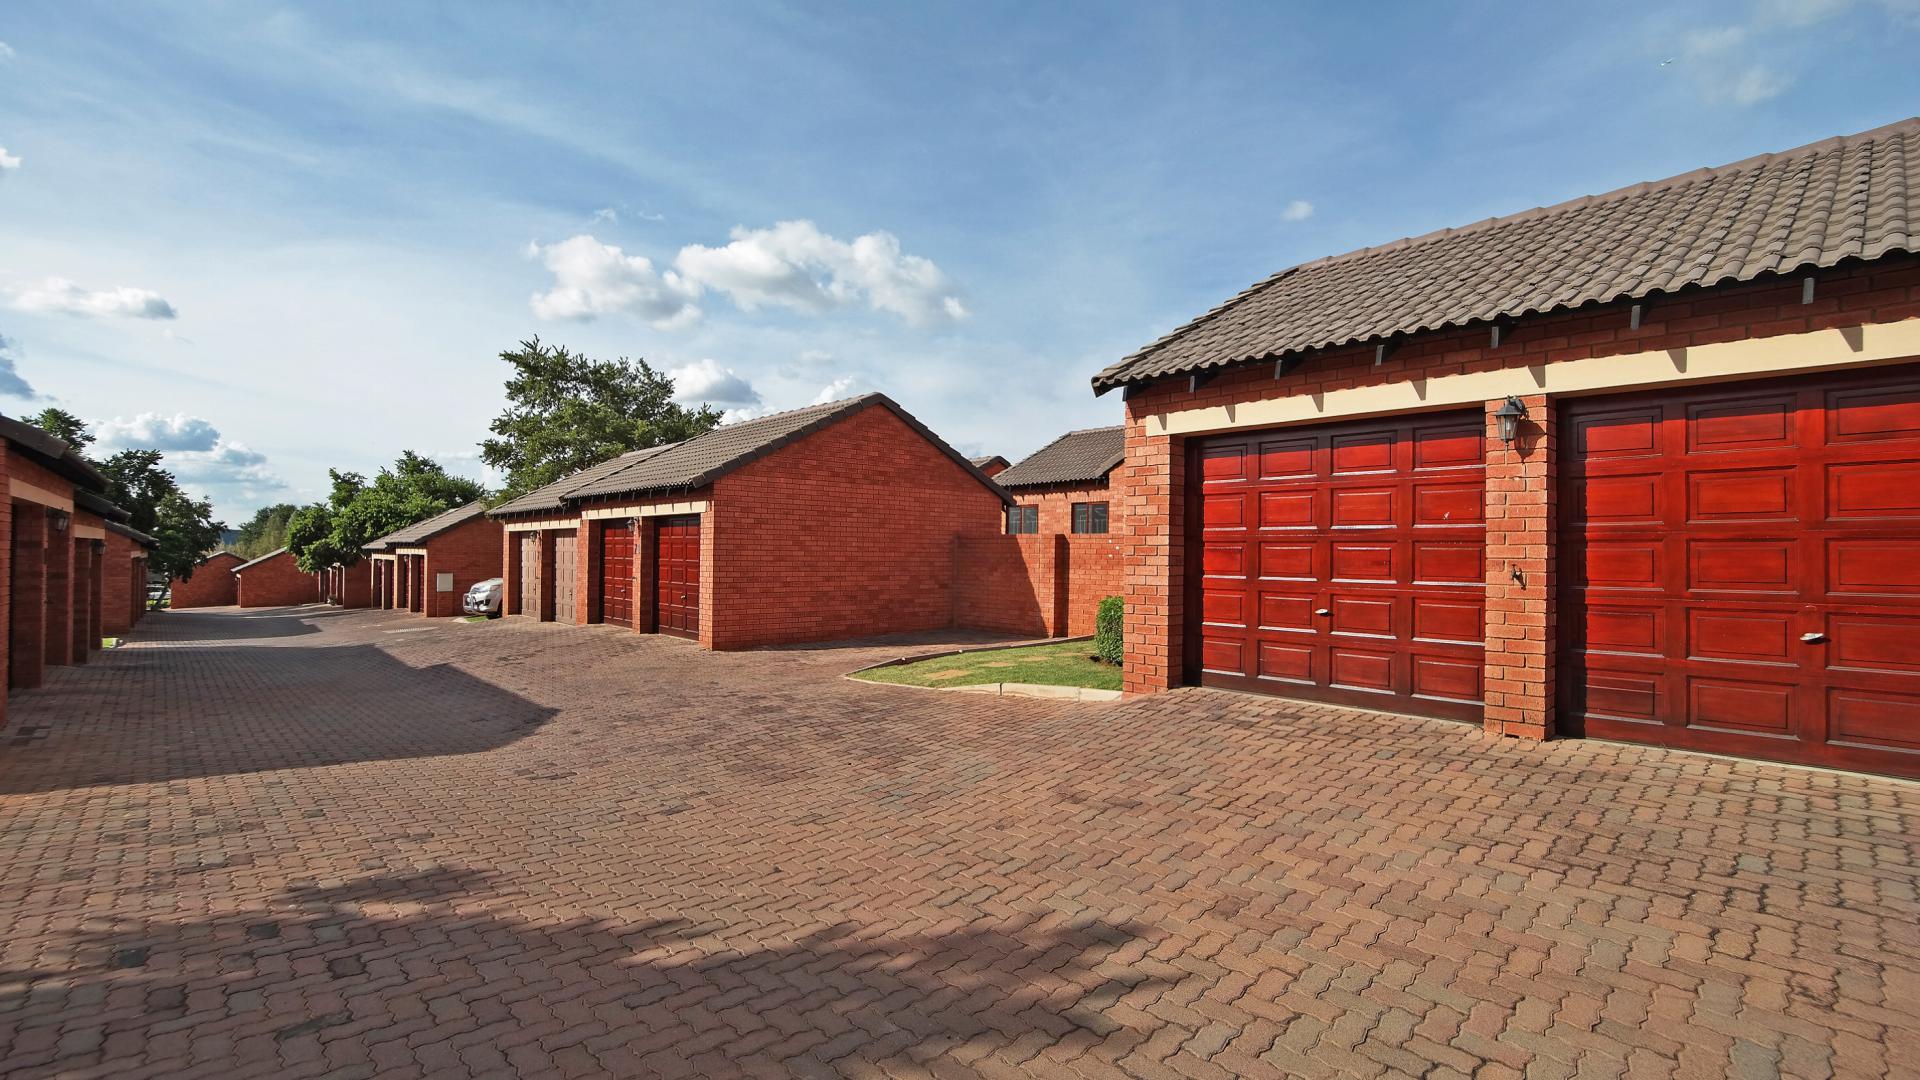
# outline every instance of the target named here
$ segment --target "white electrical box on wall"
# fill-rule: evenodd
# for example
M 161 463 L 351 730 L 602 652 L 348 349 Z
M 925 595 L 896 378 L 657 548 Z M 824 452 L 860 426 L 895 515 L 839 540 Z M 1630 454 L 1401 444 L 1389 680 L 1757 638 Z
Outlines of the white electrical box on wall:
M 454 588 L 454 575 L 451 573 L 436 573 L 436 590 L 439 592 L 451 592 Z

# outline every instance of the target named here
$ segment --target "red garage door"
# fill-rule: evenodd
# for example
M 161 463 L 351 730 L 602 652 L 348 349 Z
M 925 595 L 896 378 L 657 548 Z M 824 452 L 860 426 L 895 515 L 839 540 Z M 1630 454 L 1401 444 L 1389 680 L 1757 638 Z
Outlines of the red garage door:
M 633 625 L 633 572 L 634 526 L 629 522 L 605 525 L 602 536 L 601 589 L 602 622 L 632 629 Z
M 700 626 L 700 518 L 696 515 L 659 518 L 655 544 L 658 629 L 662 633 L 698 638 Z
M 1920 776 L 1920 373 L 1907 370 L 1716 386 L 1693 391 L 1570 402 L 1562 415 L 1561 728 L 1576 733 L 1748 756 Z
M 1481 715 L 1484 620 L 1484 423 L 1476 411 L 1214 437 L 1198 443 L 1191 459 L 1189 537 L 1203 571 L 1188 593 L 1187 675 L 1190 682 L 1440 717 L 1474 719 Z

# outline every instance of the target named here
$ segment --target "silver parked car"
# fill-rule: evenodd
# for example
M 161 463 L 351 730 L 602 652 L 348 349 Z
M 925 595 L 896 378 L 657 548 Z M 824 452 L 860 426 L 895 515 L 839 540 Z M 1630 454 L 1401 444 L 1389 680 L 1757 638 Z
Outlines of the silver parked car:
M 470 615 L 484 615 L 494 619 L 502 614 L 502 594 L 504 583 L 502 578 L 493 578 L 478 582 L 469 588 L 463 599 L 463 610 Z

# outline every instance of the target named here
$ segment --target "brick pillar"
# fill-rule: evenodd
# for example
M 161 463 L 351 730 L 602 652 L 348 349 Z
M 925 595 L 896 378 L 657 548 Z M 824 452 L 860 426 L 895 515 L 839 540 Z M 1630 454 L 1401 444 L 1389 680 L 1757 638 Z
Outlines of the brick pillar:
M 1184 441 L 1171 436 L 1149 436 L 1143 418 L 1128 416 L 1127 459 L 1113 474 L 1120 478 L 1122 518 L 1130 524 L 1123 534 L 1122 554 L 1125 607 L 1123 688 L 1129 693 L 1152 693 L 1180 685 L 1184 677 L 1182 625 L 1184 607 L 1182 563 L 1185 540 L 1185 506 L 1186 466 Z
M 654 633 L 658 632 L 658 591 L 656 578 L 658 538 L 658 518 L 641 518 L 635 530 L 633 558 L 633 627 L 637 632 Z
M 1512 446 L 1501 441 L 1495 413 L 1504 401 L 1486 402 L 1486 564 L 1485 695 L 1484 726 L 1487 733 L 1533 739 L 1551 738 L 1554 724 L 1554 627 L 1551 597 L 1555 582 L 1553 511 L 1556 460 L 1554 404 L 1543 394 L 1521 398 L 1528 414 Z
M 555 621 L 558 617 L 556 606 L 556 534 L 554 530 L 542 529 L 539 534 L 537 557 L 539 608 L 536 614 L 540 621 Z
M 576 543 L 576 594 L 578 611 L 577 620 L 580 625 L 598 623 L 601 617 L 599 590 L 600 551 L 603 523 L 597 520 L 582 520 Z
M 107 572 L 105 541 L 91 541 L 92 550 L 90 575 L 91 593 L 89 607 L 90 617 L 88 627 L 87 649 L 92 650 L 100 649 L 105 632 L 105 576 Z
M 1068 536 L 1064 533 L 1053 533 L 1050 538 L 1051 586 L 1052 592 L 1048 615 L 1048 637 L 1067 637 L 1070 605 L 1069 554 Z
M 10 601 L 9 638 L 9 687 L 32 688 L 42 684 L 46 659 L 47 562 L 49 525 L 44 509 L 37 504 L 19 503 L 14 505 L 9 586 Z
M 66 513 L 54 518 L 56 512 L 49 511 L 46 568 L 46 588 L 45 657 L 47 665 L 68 665 L 73 663 L 73 619 L 74 615 L 72 517 Z M 55 531 L 55 522 L 64 517 L 64 528 Z
M 91 650 L 87 638 L 93 618 L 91 604 L 93 597 L 92 580 L 92 540 L 75 537 L 71 542 L 71 596 L 69 634 L 69 664 L 84 665 L 89 662 Z

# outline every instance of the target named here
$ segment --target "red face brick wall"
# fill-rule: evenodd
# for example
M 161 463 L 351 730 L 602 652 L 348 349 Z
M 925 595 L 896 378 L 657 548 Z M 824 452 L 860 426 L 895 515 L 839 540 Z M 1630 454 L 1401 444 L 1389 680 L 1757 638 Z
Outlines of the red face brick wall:
M 238 581 L 231 571 L 245 561 L 231 552 L 218 552 L 201 561 L 189 579 L 175 578 L 171 583 L 171 607 L 175 609 L 234 605 L 238 603 Z
M 299 569 L 291 552 L 282 552 L 235 575 L 238 579 L 237 602 L 239 606 L 250 608 L 297 605 L 318 602 L 319 598 L 314 576 Z M 204 571 L 204 567 L 195 574 L 196 578 Z
M 135 560 L 144 555 L 144 549 L 124 535 L 109 530 L 102 583 L 102 636 L 120 637 L 132 628 L 136 615 L 133 569 Z M 143 591 L 138 598 L 144 600 Z
M 712 544 L 712 572 L 703 574 L 703 642 L 721 650 L 773 643 L 827 640 L 948 627 L 954 615 L 953 544 L 956 537 L 991 535 L 1001 532 L 1003 502 L 968 470 L 933 447 L 885 407 L 873 406 L 722 478 L 715 484 L 714 509 L 703 521 L 703 544 Z
M 330 568 L 324 575 L 328 603 L 346 608 L 365 608 L 371 606 L 372 583 L 367 563 L 363 561 L 350 566 Z
M 591 511 L 614 506 L 635 508 L 645 513 L 636 532 L 633 564 L 635 581 L 635 628 L 643 632 L 653 632 L 656 600 L 651 575 L 653 554 L 651 522 L 654 516 L 670 516 L 676 506 L 692 503 L 708 503 L 710 510 L 702 515 L 702 644 L 707 645 L 707 629 L 711 624 L 712 589 L 703 586 L 713 580 L 712 509 L 714 494 L 712 487 L 704 487 L 660 498 L 603 500 L 581 505 L 575 535 L 575 610 L 570 619 L 580 624 L 600 621 L 600 535 L 608 521 L 584 516 Z M 542 558 L 553 559 L 553 540 L 568 530 L 543 530 Z M 555 594 L 550 580 L 544 581 L 543 605 L 551 605 Z M 551 571 L 542 571 L 550 579 Z
M 1047 637 L 1062 633 L 1066 617 L 1066 599 L 1060 578 L 1067 555 L 1065 538 L 1056 533 L 1051 535 L 963 536 L 954 540 L 954 625 L 961 628 L 996 631 L 1031 637 Z
M 422 575 L 422 604 L 419 609 L 428 617 L 463 616 L 462 604 L 466 591 L 476 582 L 499 576 L 503 529 L 497 521 L 481 516 L 431 538 L 421 546 L 426 550 Z M 436 577 L 449 572 L 453 575 L 451 591 L 439 591 Z
M 11 445 L 0 439 L 0 582 L 8 586 L 0 591 L 0 728 L 7 724 L 6 689 L 11 686 L 11 634 L 13 593 L 12 582 L 13 554 L 13 503 L 7 492 L 11 490 L 10 473 Z
M 1800 277 L 1685 291 L 1651 303 L 1638 330 L 1630 328 L 1629 304 L 1619 303 L 1520 319 L 1494 350 L 1485 326 L 1412 336 L 1376 367 L 1372 345 L 1330 349 L 1308 356 L 1298 368 L 1276 381 L 1271 364 L 1255 364 L 1227 372 L 1191 393 L 1183 379 L 1141 388 L 1126 402 L 1128 460 L 1113 476 L 1128 523 L 1123 560 L 1127 604 L 1125 682 L 1128 692 L 1150 692 L 1180 684 L 1183 616 L 1185 439 L 1148 432 L 1145 418 L 1158 413 L 1242 403 L 1419 379 L 1920 318 L 1920 257 L 1899 256 L 1817 274 L 1816 302 L 1803 305 Z M 1522 616 L 1519 638 L 1490 638 L 1488 654 L 1489 725 L 1516 734 L 1551 732 L 1552 645 L 1549 600 L 1555 591 L 1547 499 L 1495 500 L 1507 484 L 1532 488 L 1552 475 L 1550 431 L 1542 454 L 1522 460 L 1489 448 L 1489 545 L 1534 547 L 1544 538 L 1549 545 L 1538 576 L 1518 592 L 1492 580 L 1495 565 L 1505 574 L 1506 561 L 1489 558 L 1489 617 Z M 1551 402 L 1529 411 L 1550 423 Z

